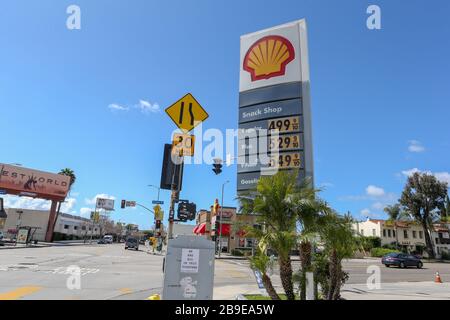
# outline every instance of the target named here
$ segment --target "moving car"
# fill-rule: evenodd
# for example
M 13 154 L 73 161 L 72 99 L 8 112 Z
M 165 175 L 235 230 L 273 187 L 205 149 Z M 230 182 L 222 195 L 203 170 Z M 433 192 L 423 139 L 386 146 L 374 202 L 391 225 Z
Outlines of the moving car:
M 125 243 L 125 250 L 131 248 L 136 250 L 137 252 L 139 248 L 139 244 L 138 239 L 132 237 L 128 237 Z
M 402 253 L 391 253 L 382 257 L 382 264 L 383 264 L 387 267 L 393 266 L 397 266 L 401 268 L 406 268 L 410 266 L 412 266 L 420 269 L 424 266 L 423 265 L 422 261 L 417 257 L 413 255 Z
M 105 235 L 103 238 L 104 241 L 108 244 L 112 244 L 113 242 L 113 236 L 111 235 Z

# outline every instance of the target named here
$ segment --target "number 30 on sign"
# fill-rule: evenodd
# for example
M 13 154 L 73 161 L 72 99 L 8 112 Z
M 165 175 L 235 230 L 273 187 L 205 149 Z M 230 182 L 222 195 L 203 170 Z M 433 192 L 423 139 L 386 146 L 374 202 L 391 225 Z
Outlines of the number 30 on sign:
M 187 134 L 175 133 L 172 140 L 172 152 L 173 154 L 177 154 L 179 156 L 193 156 L 194 154 L 195 137 L 196 136 Z

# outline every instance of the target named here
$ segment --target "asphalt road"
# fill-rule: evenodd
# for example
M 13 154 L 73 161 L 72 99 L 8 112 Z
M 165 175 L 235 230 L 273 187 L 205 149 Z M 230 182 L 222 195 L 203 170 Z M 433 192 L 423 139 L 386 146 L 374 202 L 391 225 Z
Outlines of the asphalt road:
M 0 249 L 0 299 L 30 299 L 34 300 L 47 299 L 77 300 L 82 299 L 106 300 L 111 299 L 147 299 L 150 295 L 162 292 L 163 275 L 162 270 L 163 256 L 148 253 L 143 245 L 140 251 L 124 250 L 124 244 L 100 245 L 81 245 L 35 248 L 7 249 Z M 215 296 L 219 299 L 232 299 L 236 293 L 227 289 L 246 284 L 257 287 L 252 273 L 248 268 L 227 263 L 223 261 L 217 261 L 215 268 Z M 70 290 L 67 286 L 67 282 L 70 276 L 67 271 L 69 266 L 76 266 L 81 268 L 81 288 Z
M 450 282 L 450 263 L 430 263 L 424 262 L 423 269 L 411 268 L 402 269 L 395 267 L 388 268 L 381 264 L 381 259 L 371 259 L 355 259 L 345 260 L 343 263 L 343 269 L 349 274 L 349 278 L 346 283 L 349 284 L 365 284 L 369 276 L 373 274 L 368 268 L 374 266 L 378 267 L 381 275 L 381 283 L 413 282 L 434 281 L 436 272 L 439 272 L 442 278 Z M 299 270 L 300 261 L 293 261 L 293 268 L 294 272 Z M 236 261 L 233 263 L 248 267 L 248 262 L 244 261 Z M 274 275 L 279 275 L 278 267 L 274 265 Z
M 162 269 L 163 256 L 146 253 L 144 246 L 140 251 L 124 250 L 123 244 L 108 245 L 62 246 L 55 247 L 0 250 L 0 299 L 61 299 L 66 300 L 89 299 L 135 299 L 139 300 L 146 299 L 151 295 L 162 291 L 163 276 Z M 386 268 L 380 264 L 378 260 L 352 260 L 344 262 L 344 269 L 351 274 L 347 284 L 365 284 L 368 276 L 367 269 L 372 264 L 380 267 L 382 283 L 433 281 L 435 272 L 439 271 L 444 281 L 450 281 L 450 264 L 432 263 L 425 263 L 423 269 L 410 269 Z M 216 260 L 215 266 L 214 293 L 214 299 L 233 299 L 236 294 L 258 290 L 253 273 L 248 266 L 248 262 L 241 260 Z M 70 290 L 67 286 L 67 282 L 70 276 L 67 272 L 68 266 L 76 266 L 81 268 L 81 288 Z M 273 278 L 275 286 L 279 287 L 280 282 L 276 269 Z M 294 270 L 298 270 L 298 261 L 294 265 Z

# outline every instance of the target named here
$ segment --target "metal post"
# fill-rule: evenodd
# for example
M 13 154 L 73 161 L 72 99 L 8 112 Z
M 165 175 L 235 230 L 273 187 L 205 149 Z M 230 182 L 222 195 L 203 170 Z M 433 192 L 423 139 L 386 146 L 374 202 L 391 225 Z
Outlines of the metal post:
M 169 212 L 168 238 L 168 239 L 172 239 L 173 237 L 173 229 L 174 217 L 175 203 L 179 198 L 179 194 L 181 179 L 182 173 L 183 157 L 181 156 L 182 157 L 178 157 L 178 162 L 180 163 L 175 165 L 175 169 L 173 175 L 172 174 L 171 198 L 171 202 Z M 178 181 L 176 185 L 175 184 L 175 178 L 178 178 Z
M 226 182 L 222 184 L 221 204 L 220 216 L 219 225 L 219 251 L 218 256 L 220 259 L 222 248 L 222 228 L 223 210 L 223 206 L 224 190 L 224 186 L 230 181 L 226 181 Z
M 91 233 L 90 244 L 92 244 L 93 237 L 94 227 L 94 222 L 97 211 L 97 198 L 96 201 L 96 205 L 93 218 L 92 220 L 91 218 L 92 222 L 92 226 Z

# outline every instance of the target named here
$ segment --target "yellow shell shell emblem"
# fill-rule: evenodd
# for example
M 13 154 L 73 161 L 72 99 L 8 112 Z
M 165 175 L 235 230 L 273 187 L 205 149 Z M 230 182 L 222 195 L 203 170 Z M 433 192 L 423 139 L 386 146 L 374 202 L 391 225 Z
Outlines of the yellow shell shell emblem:
M 243 69 L 250 73 L 252 81 L 255 81 L 285 75 L 286 67 L 295 57 L 295 51 L 293 46 L 290 41 L 283 37 L 279 36 L 267 36 L 260 39 L 251 46 L 247 52 L 243 64 Z

